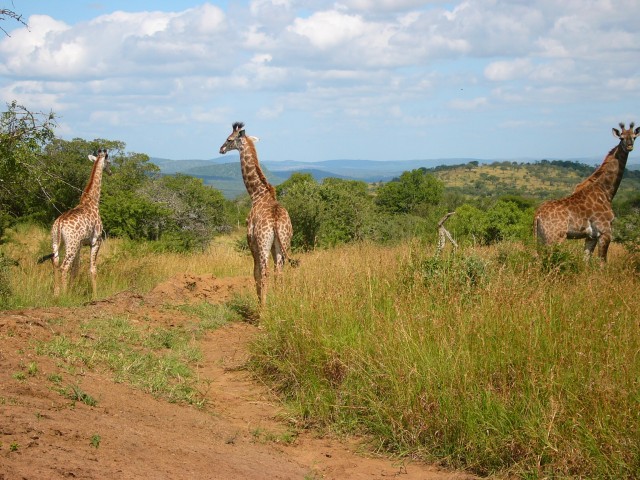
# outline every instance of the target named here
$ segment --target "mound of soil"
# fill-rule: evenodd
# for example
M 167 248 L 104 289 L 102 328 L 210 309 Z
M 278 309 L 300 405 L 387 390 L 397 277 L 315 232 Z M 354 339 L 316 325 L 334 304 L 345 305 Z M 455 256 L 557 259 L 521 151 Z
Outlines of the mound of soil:
M 108 373 L 82 370 L 64 374 L 98 401 L 95 406 L 71 400 L 52 388 L 51 374 L 59 371 L 58 360 L 36 352 L 35 342 L 50 340 L 55 334 L 77 339 L 81 334 L 79 320 L 124 315 L 134 321 L 138 319 L 172 326 L 189 319 L 179 311 L 165 306 L 202 302 L 219 303 L 228 301 L 234 294 L 254 288 L 251 277 L 219 278 L 208 275 L 181 274 L 158 286 L 145 296 L 124 292 L 107 299 L 76 308 L 47 308 L 0 312 L 0 480 L 29 479 L 270 479 L 370 479 L 399 477 L 405 479 L 455 479 L 472 478 L 467 474 L 446 472 L 417 462 L 399 461 L 371 455 L 355 440 L 345 441 L 308 431 L 293 431 L 277 398 L 264 385 L 256 383 L 242 367 L 248 358 L 247 345 L 260 332 L 254 324 L 236 322 L 205 334 L 199 342 L 204 355 L 197 375 L 209 381 L 206 408 L 169 403 L 122 383 L 116 383 Z M 37 365 L 37 371 L 29 370 L 29 365 Z

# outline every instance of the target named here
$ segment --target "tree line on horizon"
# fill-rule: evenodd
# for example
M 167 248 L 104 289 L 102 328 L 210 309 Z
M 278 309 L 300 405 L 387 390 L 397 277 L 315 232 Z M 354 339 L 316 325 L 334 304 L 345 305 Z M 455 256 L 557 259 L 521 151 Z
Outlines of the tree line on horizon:
M 107 235 L 149 242 L 159 251 L 187 251 L 203 249 L 216 234 L 228 232 L 245 221 L 251 202 L 246 194 L 231 200 L 225 199 L 220 191 L 204 184 L 202 179 L 182 174 L 163 175 L 147 154 L 127 152 L 125 142 L 102 139 L 87 140 L 76 138 L 69 141 L 55 137 L 55 115 L 31 111 L 15 102 L 8 104 L 0 119 L 0 242 L 7 228 L 21 222 L 32 222 L 48 228 L 59 214 L 77 205 L 92 167 L 86 155 L 104 147 L 110 152 L 112 174 L 103 178 L 100 212 Z M 456 211 L 446 226 L 462 242 L 485 245 L 505 240 L 527 241 L 532 235 L 531 223 L 534 209 L 540 201 L 540 195 L 523 194 L 521 189 L 505 188 L 499 193 L 489 188 L 497 182 L 487 174 L 470 185 L 451 187 L 437 177 L 440 172 L 453 170 L 454 166 L 442 166 L 431 169 L 420 168 L 405 172 L 389 182 L 370 184 L 363 181 L 331 178 L 316 181 L 311 174 L 295 173 L 277 187 L 278 199 L 289 211 L 294 228 L 293 247 L 299 250 L 330 247 L 355 241 L 396 242 L 415 237 L 436 238 L 438 220 L 446 213 Z M 640 194 L 625 196 L 614 206 L 624 235 L 619 238 L 631 244 L 640 240 Z M 594 168 L 573 162 L 542 160 L 538 166 L 560 168 L 586 177 Z M 496 169 L 519 168 L 532 169 L 532 165 L 517 166 L 510 162 L 495 162 Z M 470 162 L 457 168 L 478 168 Z M 640 172 L 626 172 L 626 176 L 640 177 Z

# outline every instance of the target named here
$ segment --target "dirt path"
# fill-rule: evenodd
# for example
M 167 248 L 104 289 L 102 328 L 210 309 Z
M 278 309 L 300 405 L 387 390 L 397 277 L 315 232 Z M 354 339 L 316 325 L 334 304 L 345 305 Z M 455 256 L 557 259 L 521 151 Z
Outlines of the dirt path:
M 235 292 L 252 286 L 249 278 L 218 279 L 211 276 L 178 275 L 143 297 L 126 292 L 93 304 L 73 309 L 53 308 L 0 312 L 0 480 L 29 479 L 259 479 L 448 479 L 472 478 L 462 473 L 441 472 L 437 468 L 410 462 L 401 463 L 366 455 L 355 441 L 344 442 L 334 438 L 320 438 L 311 431 L 299 432 L 292 443 L 278 442 L 290 429 L 278 401 L 267 388 L 254 382 L 242 368 L 248 357 L 247 345 L 258 332 L 257 327 L 246 323 L 233 323 L 205 335 L 199 343 L 204 355 L 198 374 L 210 382 L 204 409 L 168 403 L 123 383 L 115 383 L 109 374 L 91 371 L 75 371 L 75 382 L 99 401 L 93 408 L 81 402 L 72 402 L 51 389 L 50 374 L 59 370 L 55 359 L 35 353 L 34 342 L 62 334 L 72 338 L 81 334 L 77 327 L 79 319 L 124 315 L 131 320 L 142 319 L 168 325 L 187 320 L 180 312 L 164 305 L 206 301 L 216 303 L 225 301 Z M 39 369 L 23 379 L 15 378 L 16 372 L 24 372 L 33 361 Z M 99 447 L 90 443 L 99 434 Z

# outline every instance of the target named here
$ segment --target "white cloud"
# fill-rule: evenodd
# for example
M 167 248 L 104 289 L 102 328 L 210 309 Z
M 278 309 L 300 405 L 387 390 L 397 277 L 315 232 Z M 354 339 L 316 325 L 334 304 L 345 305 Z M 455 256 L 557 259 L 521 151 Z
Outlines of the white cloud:
M 288 29 L 290 31 L 309 40 L 311 45 L 322 50 L 346 43 L 355 39 L 363 35 L 369 28 L 360 16 L 344 14 L 334 10 L 330 11 L 317 12 L 307 18 L 297 18 Z
M 295 117 L 330 131 L 345 118 L 372 131 L 376 125 L 388 125 L 389 118 L 404 119 L 408 126 L 430 124 L 433 119 L 458 118 L 486 123 L 481 114 L 504 121 L 518 116 L 505 114 L 515 106 L 532 116 L 567 115 L 589 103 L 595 109 L 625 113 L 640 100 L 640 73 L 637 68 L 640 4 L 637 0 L 604 1 L 555 0 L 457 0 L 453 2 L 421 0 L 254 0 L 221 8 L 207 3 L 179 11 L 159 11 L 150 1 L 151 11 L 117 11 L 75 24 L 45 15 L 30 15 L 28 28 L 17 28 L 0 39 L 0 97 L 6 101 L 15 100 L 42 111 L 52 109 L 63 116 L 66 132 L 81 131 L 91 122 L 122 127 L 113 134 L 131 135 L 135 142 L 158 134 L 142 134 L 143 129 L 158 125 L 185 125 L 180 134 L 196 146 L 198 124 L 227 123 L 235 118 L 276 123 Z
M 532 72 L 533 67 L 530 59 L 524 58 L 519 58 L 514 60 L 504 61 L 499 61 L 491 63 L 485 68 L 484 73 L 486 78 L 492 81 L 507 81 L 522 78 L 527 76 Z
M 378 11 L 383 12 L 404 11 L 414 8 L 418 9 L 427 5 L 432 4 L 445 3 L 440 0 L 372 0 L 343 0 L 336 5 L 343 6 L 347 8 L 364 12 L 373 12 Z

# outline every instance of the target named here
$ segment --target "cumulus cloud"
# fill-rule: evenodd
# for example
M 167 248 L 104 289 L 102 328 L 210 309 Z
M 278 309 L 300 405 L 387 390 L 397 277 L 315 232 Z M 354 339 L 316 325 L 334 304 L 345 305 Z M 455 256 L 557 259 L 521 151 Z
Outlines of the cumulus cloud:
M 307 18 L 297 18 L 287 30 L 307 39 L 313 47 L 321 49 L 330 48 L 353 40 L 363 35 L 369 27 L 363 19 L 357 15 L 344 14 L 335 10 L 329 11 L 317 12 Z
M 223 7 L 205 3 L 183 10 L 116 11 L 74 24 L 62 18 L 36 14 L 28 18 L 29 28 L 15 28 L 9 37 L 0 38 L 0 98 L 5 101 L 17 100 L 38 109 L 53 110 L 64 116 L 65 130 L 92 120 L 107 125 L 156 123 L 189 127 L 210 122 L 229 122 L 223 116 L 238 114 L 277 123 L 291 112 L 334 124 L 337 116 L 359 119 L 360 124 L 385 124 L 388 118 L 404 118 L 412 124 L 428 123 L 431 118 L 461 116 L 503 111 L 510 105 L 525 106 L 599 102 L 611 109 L 611 104 L 638 101 L 640 78 L 636 65 L 640 33 L 635 24 L 640 12 L 640 2 L 632 0 L 580 2 L 488 0 L 251 0 L 245 4 Z M 473 92 L 468 98 L 459 98 L 462 87 Z
M 512 60 L 492 62 L 486 67 L 484 71 L 486 78 L 492 81 L 507 81 L 525 77 L 529 75 L 533 68 L 531 60 L 527 58 L 520 58 Z

